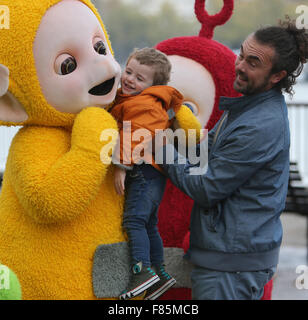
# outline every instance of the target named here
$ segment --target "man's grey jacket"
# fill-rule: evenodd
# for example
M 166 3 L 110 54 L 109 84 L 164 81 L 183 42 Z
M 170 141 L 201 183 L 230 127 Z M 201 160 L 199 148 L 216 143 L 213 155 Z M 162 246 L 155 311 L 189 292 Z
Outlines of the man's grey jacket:
M 263 93 L 235 98 L 221 97 L 220 102 L 220 108 L 227 116 L 219 131 L 218 135 L 214 138 L 220 122 L 209 132 L 208 137 L 209 155 L 207 172 L 201 175 L 190 175 L 190 164 L 162 164 L 163 168 L 173 183 L 195 201 L 191 215 L 190 238 L 190 247 L 186 256 L 195 264 L 210 269 L 225 271 L 255 271 L 274 267 L 278 264 L 279 250 L 282 239 L 282 227 L 280 219 L 280 215 L 284 209 L 288 185 L 289 171 L 289 151 L 290 139 L 287 107 L 283 95 L 277 91 L 272 89 Z M 175 161 L 180 157 L 170 144 L 159 151 L 175 153 Z

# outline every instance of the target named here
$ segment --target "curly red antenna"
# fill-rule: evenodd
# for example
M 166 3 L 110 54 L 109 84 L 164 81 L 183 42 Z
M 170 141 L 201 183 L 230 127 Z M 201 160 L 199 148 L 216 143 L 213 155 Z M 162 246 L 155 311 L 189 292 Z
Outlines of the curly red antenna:
M 234 4 L 234 0 L 224 0 L 224 5 L 221 11 L 215 15 L 209 15 L 205 8 L 205 0 L 195 0 L 195 13 L 199 21 L 203 25 L 200 31 L 199 36 L 205 37 L 209 39 L 213 38 L 215 26 L 222 25 L 227 22 L 230 18 L 233 12 Z

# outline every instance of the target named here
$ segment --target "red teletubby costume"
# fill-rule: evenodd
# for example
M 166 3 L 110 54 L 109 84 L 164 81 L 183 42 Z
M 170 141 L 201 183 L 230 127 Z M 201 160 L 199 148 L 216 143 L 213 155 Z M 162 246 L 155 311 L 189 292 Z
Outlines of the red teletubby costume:
M 185 102 L 189 104 L 205 129 L 211 130 L 219 119 L 222 113 L 218 106 L 220 96 L 236 97 L 241 95 L 232 88 L 235 77 L 234 67 L 236 56 L 229 48 L 212 39 L 215 26 L 226 24 L 233 12 L 234 0 L 224 0 L 224 6 L 218 14 L 210 16 L 205 9 L 205 0 L 195 0 L 195 13 L 202 26 L 199 36 L 179 37 L 166 40 L 156 45 L 157 49 L 167 54 L 172 64 L 172 73 L 169 85 L 174 86 L 183 94 Z M 185 253 L 189 246 L 189 230 L 190 214 L 194 201 L 178 189 L 168 179 L 166 190 L 159 211 L 159 229 L 165 247 L 183 248 Z M 175 287 L 166 292 L 160 299 L 164 300 L 191 300 L 191 289 Z M 272 280 L 264 288 L 263 300 L 271 300 Z

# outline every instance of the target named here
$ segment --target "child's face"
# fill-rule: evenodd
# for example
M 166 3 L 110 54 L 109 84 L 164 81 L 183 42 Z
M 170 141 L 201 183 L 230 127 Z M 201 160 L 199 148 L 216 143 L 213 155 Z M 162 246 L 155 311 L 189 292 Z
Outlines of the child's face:
M 132 58 L 128 62 L 122 75 L 121 82 L 122 93 L 127 94 L 134 95 L 138 94 L 147 88 L 153 85 L 155 71 L 153 67 L 142 64 L 139 63 L 136 59 Z

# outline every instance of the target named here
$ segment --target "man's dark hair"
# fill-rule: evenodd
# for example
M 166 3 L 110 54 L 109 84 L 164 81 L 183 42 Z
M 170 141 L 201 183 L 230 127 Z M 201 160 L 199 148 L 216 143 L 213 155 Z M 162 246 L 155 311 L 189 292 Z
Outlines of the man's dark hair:
M 308 58 L 308 37 L 307 30 L 296 28 L 296 24 L 287 16 L 285 21 L 280 21 L 278 26 L 265 27 L 258 30 L 254 33 L 255 39 L 260 43 L 264 45 L 268 45 L 274 49 L 276 54 L 274 58 L 272 70 L 272 74 L 285 70 L 287 74 L 275 87 L 281 91 L 284 91 L 293 96 L 293 86 L 296 82 L 296 78 L 300 75 Z

